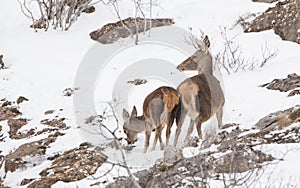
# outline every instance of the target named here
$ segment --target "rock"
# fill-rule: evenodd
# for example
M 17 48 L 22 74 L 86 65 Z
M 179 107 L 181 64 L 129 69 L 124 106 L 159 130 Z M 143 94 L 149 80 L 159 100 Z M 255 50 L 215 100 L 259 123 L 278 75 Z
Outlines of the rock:
M 0 121 L 12 119 L 10 118 L 14 118 L 22 114 L 17 108 L 18 107 L 12 106 L 12 102 L 8 101 L 4 99 L 0 107 Z
M 0 180 L 0 187 L 3 188 L 11 188 L 3 185 L 3 181 L 1 177 Z
M 47 119 L 41 120 L 41 124 L 47 125 L 52 127 L 56 127 L 62 129 L 66 128 L 66 123 L 62 122 L 66 119 L 64 118 L 60 118 L 58 119 L 53 119 L 51 120 Z
M 275 130 L 280 130 L 294 123 L 299 122 L 300 122 L 300 105 L 296 105 L 296 106 L 283 111 L 278 111 L 270 114 L 259 120 L 254 127 L 262 132 L 269 132 Z
M 236 124 L 228 124 L 229 130 L 222 130 L 216 137 L 214 144 L 215 146 L 206 150 L 201 150 L 198 155 L 189 158 L 185 158 L 171 146 L 166 147 L 164 153 L 164 158 L 157 160 L 153 167 L 134 173 L 133 176 L 137 178 L 136 182 L 141 187 L 188 187 L 185 180 L 192 179 L 200 180 L 193 184 L 194 187 L 208 187 L 207 180 L 224 178 L 224 173 L 235 173 L 240 177 L 237 180 L 235 175 L 232 180 L 225 176 L 227 182 L 233 181 L 238 184 L 243 185 L 245 179 L 251 179 L 257 177 L 256 169 L 260 169 L 275 159 L 274 157 L 255 149 L 255 146 L 266 144 L 295 143 L 300 143 L 300 105 L 296 105 L 295 107 L 272 113 L 262 118 L 251 130 L 242 128 Z M 109 188 L 122 187 L 130 187 L 132 183 L 132 179 L 128 178 L 120 178 L 113 183 L 108 185 Z M 289 125 L 294 124 L 294 126 Z
M 31 23 L 30 28 L 37 29 L 47 29 L 48 25 L 48 23 L 46 19 L 45 18 L 41 18 L 39 19 L 32 24 Z
M 28 123 L 29 122 L 25 119 L 21 119 L 21 118 L 19 119 L 9 119 L 8 122 L 8 126 L 10 127 L 10 131 L 9 132 L 10 138 L 16 138 L 17 133 L 19 129 Z
M 91 116 L 86 119 L 85 120 L 85 124 L 95 125 L 99 125 L 97 124 L 102 123 L 105 118 L 106 117 L 104 117 L 101 115 L 94 115 L 92 116 Z
M 5 69 L 5 67 L 3 59 L 3 55 L 0 55 L 0 70 L 3 69 Z
M 298 89 L 297 90 L 293 90 L 288 94 L 288 98 L 289 97 L 297 95 L 300 95 L 300 90 Z
M 119 38 L 125 38 L 131 35 L 131 34 L 135 35 L 137 31 L 139 33 L 150 30 L 150 21 L 151 23 L 151 28 L 166 26 L 168 26 L 174 24 L 174 23 L 173 19 L 146 19 L 146 20 L 142 18 L 133 18 L 129 17 L 129 18 L 119 21 L 115 23 L 110 23 L 103 26 L 102 28 L 92 32 L 90 34 L 91 39 L 92 39 L 99 42 L 103 44 L 110 44 L 115 42 L 119 40 Z M 138 24 L 138 28 L 136 28 L 136 21 Z
M 168 168 L 175 165 L 178 162 L 183 159 L 183 155 L 182 150 L 174 147 L 174 146 L 169 145 L 165 147 L 164 152 L 164 158 L 161 160 L 156 161 L 156 168 L 160 169 L 160 170 L 164 171 L 165 168 Z
M 22 180 L 20 184 L 22 186 L 26 185 L 33 181 L 35 179 L 26 179 L 26 178 Z
M 128 81 L 126 82 L 134 85 L 140 85 L 148 83 L 147 82 L 147 80 L 143 79 L 135 79 L 131 81 Z
M 87 177 L 94 174 L 101 165 L 107 160 L 107 156 L 105 156 L 100 148 L 94 147 L 92 145 L 84 143 L 78 148 L 72 149 L 65 152 L 53 158 L 53 161 L 51 166 L 47 168 L 40 172 L 41 178 L 35 181 L 28 186 L 28 188 L 43 187 L 50 187 L 58 181 L 71 182 L 78 181 Z
M 21 128 L 27 124 L 29 120 L 28 119 L 20 118 L 17 119 L 16 117 L 23 114 L 18 110 L 18 107 L 14 106 L 13 107 L 14 102 L 8 101 L 6 99 L 2 99 L 0 102 L 2 102 L 2 104 L 0 104 L 0 121 L 8 120 L 7 121 L 8 125 L 10 128 L 9 133 L 9 137 L 12 139 L 20 139 L 25 138 L 34 134 L 34 130 L 32 129 L 31 129 L 25 133 L 22 133 L 18 132 L 20 128 Z
M 256 18 L 250 23 L 247 24 L 244 29 L 245 32 L 257 32 L 272 29 L 274 29 L 275 33 L 279 35 L 283 40 L 288 40 L 300 44 L 300 13 L 298 9 L 297 10 L 296 0 L 288 0 L 281 2 L 281 1 L 277 3 L 275 7 L 270 8 L 265 12 L 261 15 Z
M 215 160 L 216 165 L 213 166 L 217 167 L 214 169 L 216 173 L 240 173 L 248 171 L 252 169 L 259 168 L 260 168 L 262 164 L 268 161 L 271 161 L 275 159 L 271 155 L 267 155 L 258 150 L 254 150 L 249 147 L 245 145 L 243 148 L 239 148 L 238 150 L 236 146 L 233 151 L 230 153 L 223 155 Z
M 46 150 L 47 147 L 57 139 L 55 138 L 47 138 L 24 144 L 17 148 L 16 150 L 9 154 L 4 157 L 5 164 L 4 168 L 6 172 L 11 171 L 9 172 L 13 172 L 17 169 L 24 167 L 30 163 L 30 162 L 25 160 L 23 157 L 28 156 L 28 157 L 41 156 L 45 154 Z
M 189 139 L 188 137 L 187 143 L 186 141 L 185 147 L 197 147 L 198 146 L 199 138 L 197 137 L 190 137 Z
M 19 104 L 25 101 L 28 101 L 28 99 L 22 96 L 21 96 L 17 99 L 16 103 L 17 101 L 17 104 Z
M 78 88 L 73 88 L 75 89 L 70 88 L 66 88 L 63 92 L 63 96 L 72 96 L 77 89 L 78 91 Z
M 54 110 L 49 110 L 43 113 L 46 115 L 53 114 L 54 112 Z
M 295 73 L 287 75 L 287 78 L 281 79 L 275 79 L 269 83 L 267 83 L 260 86 L 262 87 L 266 87 L 267 89 L 274 90 L 278 90 L 282 92 L 286 92 L 297 88 L 300 88 L 300 76 L 299 76 Z M 291 94 L 292 93 L 288 94 L 291 95 Z M 296 94 L 296 91 L 295 92 Z
M 95 12 L 95 10 L 96 10 L 94 6 L 90 6 L 90 7 L 85 8 L 82 12 L 89 14 Z
M 2 103 L 1 107 L 4 107 L 12 105 L 12 102 L 10 101 L 6 101 Z

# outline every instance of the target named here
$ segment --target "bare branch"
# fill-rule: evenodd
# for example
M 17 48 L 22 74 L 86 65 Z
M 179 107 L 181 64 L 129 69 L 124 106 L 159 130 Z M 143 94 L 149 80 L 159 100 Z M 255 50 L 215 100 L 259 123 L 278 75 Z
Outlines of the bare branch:
M 76 0 L 59 0 L 61 1 L 53 0 L 34 0 L 36 1 L 28 0 L 18 0 L 19 4 L 20 4 L 22 13 L 28 18 L 32 21 L 31 27 L 37 31 L 37 29 L 44 29 L 47 31 L 51 22 L 54 29 L 60 28 L 66 31 L 71 27 L 73 23 L 75 23 L 82 12 L 90 13 L 92 11 L 84 11 L 91 6 L 93 0 L 86 0 L 82 1 Z M 27 4 L 32 2 L 36 3 L 37 7 L 39 10 L 39 14 L 33 14 L 34 11 Z M 98 1 L 93 3 L 94 4 L 100 1 Z

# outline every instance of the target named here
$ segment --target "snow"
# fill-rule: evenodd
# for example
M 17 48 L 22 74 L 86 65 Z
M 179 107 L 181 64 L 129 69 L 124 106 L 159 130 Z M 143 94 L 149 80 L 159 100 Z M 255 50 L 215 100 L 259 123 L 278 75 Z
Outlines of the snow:
M 72 127 L 65 131 L 66 135 L 58 138 L 47 150 L 45 158 L 78 146 L 87 139 L 80 128 L 74 109 L 73 97 L 63 97 L 63 90 L 74 86 L 76 75 L 81 64 L 87 52 L 97 44 L 89 38 L 89 33 L 107 23 L 114 22 L 118 20 L 112 9 L 101 4 L 97 4 L 95 13 L 88 15 L 82 15 L 68 32 L 50 30 L 46 32 L 42 31 L 36 32 L 29 28 L 30 23 L 21 12 L 17 1 L 4 0 L 0 1 L 0 53 L 4 55 L 4 61 L 8 68 L 0 71 L 0 97 L 15 101 L 21 94 L 30 100 L 20 105 L 20 110 L 23 114 L 22 117 L 30 119 L 29 123 L 21 130 L 28 130 L 32 128 L 39 130 L 45 127 L 39 121 L 51 117 L 43 114 L 48 110 L 55 110 L 55 115 L 66 118 L 67 125 Z M 212 47 L 211 51 L 215 56 L 224 46 L 220 33 L 220 27 L 226 26 L 229 36 L 236 36 L 235 40 L 240 46 L 245 57 L 259 59 L 261 55 L 261 47 L 267 44 L 270 49 L 279 51 L 278 55 L 262 68 L 253 71 L 241 72 L 229 75 L 223 72 L 222 77 L 226 99 L 223 123 L 239 123 L 244 128 L 251 128 L 259 119 L 272 112 L 292 107 L 300 102 L 300 96 L 287 97 L 287 93 L 268 90 L 259 86 L 276 78 L 283 78 L 292 73 L 300 73 L 299 61 L 300 57 L 300 45 L 282 40 L 271 30 L 257 33 L 243 33 L 239 26 L 232 28 L 239 16 L 254 12 L 261 12 L 267 9 L 269 5 L 250 1 L 230 0 L 225 1 L 209 0 L 204 0 L 200 2 L 196 0 L 170 0 L 161 2 L 159 6 L 154 7 L 154 17 L 174 17 L 175 25 L 184 29 L 192 28 L 192 32 L 198 36 L 200 29 L 210 36 Z M 94 89 L 96 112 L 100 113 L 103 108 L 100 104 L 111 100 L 113 84 L 121 73 L 129 64 L 151 57 L 167 61 L 171 61 L 176 65 L 190 55 L 166 46 L 145 44 L 140 46 L 133 46 L 111 59 L 103 74 L 99 77 Z M 264 173 L 256 185 L 273 187 L 299 186 L 300 168 L 298 161 L 299 157 L 299 144 L 284 144 L 280 145 L 265 145 L 259 149 L 284 160 L 272 165 L 264 167 Z M 131 151 L 126 153 L 127 160 L 133 171 L 149 167 L 159 158 L 163 157 L 163 152 L 159 150 L 159 145 L 154 152 L 143 153 L 144 134 L 140 134 L 135 148 Z M 137 106 L 138 114 L 142 113 L 142 103 L 147 94 L 159 85 L 168 84 L 168 80 L 158 80 L 150 77 L 148 85 L 133 88 L 129 94 L 128 109 L 131 110 L 133 105 Z M 18 170 L 13 173 L 8 172 L 3 184 L 7 186 L 18 187 L 22 178 L 36 178 L 40 172 L 51 164 L 46 160 L 36 166 Z M 1 155 L 5 155 L 25 143 L 44 138 L 45 135 L 18 140 L 9 139 L 7 133 L 9 129 L 6 122 L 0 122 L 3 129 L 2 133 L 7 137 L 4 142 L 0 142 Z M 128 175 L 123 169 L 116 169 L 111 172 L 110 177 L 106 176 L 98 179 L 87 178 L 77 182 L 68 183 L 60 182 L 56 183 L 53 187 L 86 187 L 93 183 L 106 180 L 112 182 L 113 176 Z M 131 4 L 123 0 L 119 4 L 122 17 L 132 16 L 134 12 Z M 109 156 L 110 161 L 117 162 L 121 161 L 120 152 L 108 147 L 104 152 Z M 184 157 L 190 157 L 199 153 L 198 148 L 185 148 Z M 105 164 L 99 168 L 94 176 L 98 177 L 110 168 L 110 164 Z M 100 144 L 105 140 L 97 134 L 95 138 Z M 214 119 L 205 123 L 204 127 L 214 124 Z M 172 144 L 176 126 L 174 125 L 172 131 L 171 140 Z M 182 142 L 186 130 L 182 130 L 181 134 L 180 143 Z M 92 114 L 85 112 L 85 118 Z M 3 166 L 0 175 L 4 176 Z M 197 134 L 195 130 L 192 136 Z M 190 121 L 186 120 L 185 125 Z M 78 92 L 82 92 L 81 87 Z

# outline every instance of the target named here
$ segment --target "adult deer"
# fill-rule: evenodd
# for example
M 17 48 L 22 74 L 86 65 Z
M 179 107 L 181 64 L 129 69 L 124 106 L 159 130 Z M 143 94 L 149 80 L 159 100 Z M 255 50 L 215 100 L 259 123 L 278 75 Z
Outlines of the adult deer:
M 164 86 L 155 90 L 146 97 L 143 104 L 143 116 L 137 116 L 137 111 L 134 105 L 131 115 L 123 108 L 123 117 L 124 123 L 123 127 L 124 131 L 127 136 L 127 140 L 128 144 L 132 144 L 137 141 L 137 134 L 141 132 L 145 131 L 145 139 L 144 152 L 147 152 L 148 147 L 151 133 L 155 128 L 155 136 L 152 148 L 152 152 L 155 148 L 159 138 L 161 150 L 163 146 L 161 135 L 161 133 L 165 125 L 167 125 L 166 134 L 166 143 L 168 146 L 171 130 L 171 128 L 177 113 L 180 98 L 178 92 L 173 88 Z
M 180 71 L 194 70 L 198 70 L 198 75 L 189 78 L 184 81 L 179 85 L 177 89 L 181 97 L 181 104 L 176 117 L 177 128 L 174 142 L 174 146 L 177 146 L 178 138 L 180 134 L 182 125 L 187 115 L 191 118 L 191 121 L 187 133 L 185 140 L 185 142 L 192 132 L 194 128 L 194 124 L 196 123 L 197 130 L 199 138 L 202 138 L 201 124 L 209 119 L 216 114 L 219 128 L 223 127 L 222 126 L 223 107 L 225 102 L 225 100 L 223 92 L 219 82 L 213 75 L 213 71 L 212 56 L 209 51 L 210 44 L 209 40 L 206 35 L 204 39 L 202 45 L 198 44 L 199 49 L 190 57 L 180 64 L 177 68 Z

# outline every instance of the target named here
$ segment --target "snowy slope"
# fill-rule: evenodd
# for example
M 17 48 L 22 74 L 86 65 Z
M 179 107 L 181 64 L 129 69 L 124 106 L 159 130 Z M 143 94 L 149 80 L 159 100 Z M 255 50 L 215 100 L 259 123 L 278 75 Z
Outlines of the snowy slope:
M 68 32 L 56 31 L 51 30 L 47 32 L 41 31 L 36 33 L 29 27 L 30 21 L 26 19 L 21 12 L 17 1 L 3 0 L 0 3 L 0 54 L 4 54 L 4 61 L 8 68 L 0 71 L 0 99 L 5 98 L 15 100 L 22 95 L 30 100 L 19 107 L 23 117 L 31 120 L 23 129 L 28 130 L 33 127 L 40 131 L 43 127 L 39 122 L 45 118 L 44 112 L 52 109 L 56 110 L 63 109 L 58 116 L 67 118 L 66 122 L 71 128 L 65 131 L 66 135 L 60 138 L 47 149 L 47 156 L 76 147 L 87 139 L 82 135 L 76 121 L 72 97 L 63 96 L 63 89 L 73 87 L 78 68 L 86 53 L 96 43 L 90 39 L 88 33 L 110 22 L 114 22 L 118 20 L 112 9 L 101 4 L 97 4 L 95 13 L 88 15 L 82 15 Z M 210 36 L 212 47 L 211 52 L 216 55 L 224 46 L 220 33 L 220 27 L 232 28 L 228 33 L 231 37 L 237 35 L 235 40 L 241 47 L 244 56 L 257 58 L 261 57 L 261 47 L 266 44 L 271 48 L 279 51 L 278 55 L 262 68 L 250 71 L 227 75 L 224 71 L 222 76 L 225 92 L 226 101 L 224 117 L 224 123 L 239 123 L 246 128 L 250 128 L 262 117 L 272 112 L 288 108 L 300 103 L 300 96 L 287 97 L 288 94 L 257 87 L 276 78 L 283 78 L 292 73 L 300 73 L 299 61 L 300 57 L 300 46 L 294 43 L 283 41 L 272 31 L 245 34 L 239 26 L 233 27 L 238 17 L 250 12 L 262 12 L 271 5 L 247 1 L 229 0 L 225 1 L 209 0 L 198 1 L 194 0 L 169 0 L 160 2 L 160 6 L 154 9 L 153 17 L 167 17 L 174 18 L 175 25 L 187 30 L 191 28 L 197 36 L 199 28 Z M 284 146 L 266 146 L 263 150 L 273 153 L 282 148 L 292 151 L 284 156 L 284 161 L 279 166 L 267 168 L 266 173 L 260 180 L 262 188 L 268 185 L 273 186 L 269 181 L 270 175 L 284 186 L 288 185 L 287 178 L 291 179 L 290 185 L 298 185 L 300 174 L 299 168 L 294 168 L 300 155 L 298 151 L 299 144 Z M 154 161 L 163 155 L 162 151 L 157 150 L 147 154 L 142 154 L 144 135 L 140 134 L 136 149 L 126 154 L 129 165 L 133 167 L 133 171 L 152 165 Z M 7 174 L 3 185 L 18 187 L 18 183 L 24 178 L 37 178 L 40 171 L 50 165 L 46 159 L 38 166 Z M 112 176 L 127 175 L 124 170 L 115 169 L 112 173 L 105 177 L 100 179 L 87 178 L 78 182 L 69 183 L 57 182 L 54 187 L 86 187 L 95 182 L 104 180 L 113 181 Z M 136 89 L 129 97 L 129 111 L 135 104 L 140 114 L 143 98 L 153 89 L 163 82 L 153 82 L 142 89 Z M 1 155 L 5 155 L 22 144 L 43 138 L 43 134 L 39 136 L 15 141 L 7 138 L 5 142 L 0 142 Z M 128 1 L 122 0 L 120 4 L 121 16 L 126 17 L 133 15 L 133 8 Z M 149 46 L 128 57 L 115 57 L 115 62 L 121 61 L 131 61 L 138 56 L 142 56 L 154 46 Z M 109 148 L 105 151 L 111 161 L 120 160 L 119 152 Z M 178 62 L 188 56 L 174 51 L 169 51 L 172 61 Z M 98 177 L 110 168 L 110 164 L 106 164 L 99 168 L 94 177 Z M 98 102 L 103 101 L 99 94 L 99 88 L 94 88 L 99 97 L 94 100 Z M 3 131 L 8 131 L 9 127 L 4 122 L 0 122 L 3 127 Z M 108 100 L 112 91 L 108 90 L 106 96 Z M 1 168 L 0 176 L 4 178 L 4 170 Z M 112 80 L 116 79 L 116 75 L 107 75 L 112 76 Z M 163 50 L 159 49 L 153 53 L 158 53 Z M 205 125 L 209 125 L 208 121 Z

